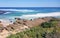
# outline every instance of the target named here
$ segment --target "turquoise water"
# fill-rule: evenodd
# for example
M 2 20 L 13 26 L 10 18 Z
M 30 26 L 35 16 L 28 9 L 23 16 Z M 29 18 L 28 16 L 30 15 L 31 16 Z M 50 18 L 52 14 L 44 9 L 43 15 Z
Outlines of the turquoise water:
M 55 17 L 60 17 L 60 7 L 21 7 L 23 8 L 19 7 L 3 7 L 1 8 L 0 6 L 0 10 L 5 11 L 9 11 L 1 14 L 0 15 L 0 19 L 13 19 L 17 17 L 20 18 L 27 19 L 34 18 L 37 17 L 35 18 L 40 17 L 46 17 L 50 16 Z

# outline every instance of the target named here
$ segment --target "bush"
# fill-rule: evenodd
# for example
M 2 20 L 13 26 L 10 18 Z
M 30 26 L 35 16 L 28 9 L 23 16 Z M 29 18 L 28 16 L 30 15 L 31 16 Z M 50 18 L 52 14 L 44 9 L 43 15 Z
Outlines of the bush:
M 56 31 L 56 28 L 55 25 L 57 25 L 58 22 L 57 21 L 50 21 L 50 22 L 46 22 L 41 24 L 41 26 L 32 27 L 32 28 L 30 28 L 30 30 L 26 30 L 26 31 L 21 32 L 14 35 L 13 34 L 9 36 L 7 38 L 50 38 L 51 37 L 52 38 L 54 35 L 56 35 L 56 37 L 58 37 L 57 35 L 60 35 L 60 34 L 55 32 Z M 53 27 L 53 29 L 51 29 L 51 27 Z M 50 28 L 48 29 L 48 28 Z M 47 30 L 49 30 L 47 31 Z M 48 31 L 50 31 L 48 32 Z M 50 29 L 50 30 L 49 29 Z M 57 35 L 56 35 L 57 34 Z
M 48 22 L 44 22 L 46 23 L 43 23 L 40 25 L 44 28 L 48 28 L 53 27 L 52 23 Z

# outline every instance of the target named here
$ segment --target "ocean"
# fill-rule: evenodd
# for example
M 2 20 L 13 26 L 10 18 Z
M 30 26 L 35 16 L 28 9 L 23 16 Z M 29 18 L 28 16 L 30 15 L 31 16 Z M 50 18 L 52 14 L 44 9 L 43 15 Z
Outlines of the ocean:
M 0 19 L 1 19 L 14 20 L 14 18 L 29 19 L 31 19 L 41 17 L 60 17 L 60 7 L 0 7 Z

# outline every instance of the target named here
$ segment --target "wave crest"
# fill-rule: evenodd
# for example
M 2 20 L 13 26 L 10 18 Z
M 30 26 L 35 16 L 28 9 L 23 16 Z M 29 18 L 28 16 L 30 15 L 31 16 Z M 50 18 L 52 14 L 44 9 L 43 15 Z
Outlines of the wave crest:
M 32 10 L 24 9 L 0 9 L 0 10 L 9 11 L 13 11 L 24 12 L 34 12 L 36 10 Z
M 34 18 L 43 17 L 55 17 L 60 16 L 60 12 L 54 12 L 52 13 L 41 13 L 29 15 L 22 15 L 21 18 L 26 19 Z

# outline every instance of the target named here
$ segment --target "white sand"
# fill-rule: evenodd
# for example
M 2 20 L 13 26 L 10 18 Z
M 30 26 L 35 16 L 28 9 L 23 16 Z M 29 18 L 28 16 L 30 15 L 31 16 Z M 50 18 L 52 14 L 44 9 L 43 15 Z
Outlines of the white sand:
M 10 24 L 11 24 L 13 23 L 6 19 L 0 19 L 1 23 L 1 25 L 2 23 L 4 27 L 5 27 Z

